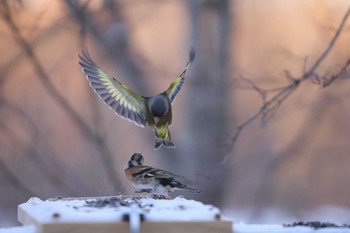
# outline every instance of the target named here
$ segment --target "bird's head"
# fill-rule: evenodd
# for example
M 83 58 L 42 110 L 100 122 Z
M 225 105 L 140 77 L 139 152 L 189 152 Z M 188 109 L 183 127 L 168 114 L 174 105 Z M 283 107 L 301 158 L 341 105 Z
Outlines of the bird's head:
M 140 153 L 134 153 L 131 157 L 127 164 L 125 165 L 124 169 L 131 168 L 131 167 L 143 165 L 144 159 L 143 155 Z
M 149 108 L 151 112 L 154 117 L 162 117 L 166 115 L 168 113 L 169 109 L 169 103 L 164 95 L 157 95 L 152 97 L 149 100 Z

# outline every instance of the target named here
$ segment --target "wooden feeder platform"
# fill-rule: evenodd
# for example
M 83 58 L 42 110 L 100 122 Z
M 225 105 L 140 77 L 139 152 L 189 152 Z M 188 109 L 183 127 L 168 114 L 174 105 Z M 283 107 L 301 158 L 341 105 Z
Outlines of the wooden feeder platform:
M 140 232 L 145 233 L 159 233 L 163 232 L 172 233 L 232 233 L 232 221 L 223 217 L 219 209 L 211 205 L 207 205 L 193 200 L 188 200 L 180 197 L 173 199 L 155 199 L 146 197 L 121 196 L 105 197 L 60 198 L 49 199 L 44 201 L 38 198 L 31 198 L 25 203 L 18 206 L 18 221 L 24 225 L 35 225 L 39 233 L 124 233 L 129 232 L 136 233 Z

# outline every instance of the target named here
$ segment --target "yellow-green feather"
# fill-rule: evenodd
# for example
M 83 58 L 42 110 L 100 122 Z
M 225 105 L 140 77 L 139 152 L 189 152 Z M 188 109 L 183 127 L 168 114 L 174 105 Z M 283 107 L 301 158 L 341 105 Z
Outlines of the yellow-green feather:
M 177 94 L 180 90 L 184 82 L 186 72 L 192 64 L 194 60 L 195 56 L 194 50 L 192 47 L 189 54 L 189 59 L 184 70 L 170 85 L 166 91 L 166 94 L 170 100 L 171 104 L 174 101 Z
M 109 107 L 110 107 L 120 116 L 134 122 L 136 124 L 143 127 L 146 126 L 146 119 L 145 98 L 142 96 L 136 93 L 123 84 L 117 80 L 111 77 L 94 63 L 86 50 L 84 50 L 79 56 L 80 60 L 79 63 L 82 67 L 85 74 L 92 87 L 95 91 Z

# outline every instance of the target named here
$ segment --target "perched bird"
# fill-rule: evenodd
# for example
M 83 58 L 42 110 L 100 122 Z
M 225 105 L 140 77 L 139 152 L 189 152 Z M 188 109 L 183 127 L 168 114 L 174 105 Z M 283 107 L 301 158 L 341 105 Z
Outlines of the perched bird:
M 195 193 L 199 193 L 202 191 L 189 187 L 175 179 L 177 177 L 183 177 L 164 170 L 158 169 L 148 166 L 143 165 L 144 159 L 143 155 L 139 153 L 134 153 L 124 167 L 124 171 L 127 178 L 136 191 L 137 192 L 146 192 L 151 193 L 156 196 L 165 197 L 169 197 L 169 192 L 176 190 L 187 190 Z
M 162 146 L 169 147 L 175 147 L 174 143 L 171 140 L 171 136 L 168 128 L 172 122 L 172 109 L 171 105 L 182 86 L 184 82 L 186 72 L 192 64 L 195 57 L 194 49 L 192 47 L 189 54 L 189 59 L 184 70 L 170 85 L 166 91 L 160 93 L 160 94 L 148 97 L 140 95 L 133 91 L 113 77 L 110 76 L 96 65 L 90 56 L 87 50 L 83 50 L 79 56 L 80 60 L 79 63 L 82 67 L 83 72 L 85 73 L 91 86 L 106 104 L 120 116 L 133 122 L 137 125 L 143 127 L 147 125 L 155 131 L 155 150 Z

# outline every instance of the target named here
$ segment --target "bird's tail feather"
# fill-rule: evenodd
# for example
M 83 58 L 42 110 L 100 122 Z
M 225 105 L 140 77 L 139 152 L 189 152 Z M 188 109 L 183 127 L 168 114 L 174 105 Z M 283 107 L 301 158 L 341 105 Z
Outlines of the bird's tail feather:
M 191 192 L 196 193 L 198 193 L 196 194 L 203 192 L 200 190 L 189 187 L 187 187 L 183 188 Z
M 197 194 L 202 192 L 201 190 L 190 187 L 185 184 L 179 183 L 181 182 L 176 181 L 176 184 L 174 185 L 175 187 L 173 188 L 176 188 L 180 190 L 186 190 L 193 193 L 197 193 Z
M 168 148 L 175 148 L 175 147 L 174 143 L 169 140 L 170 139 L 157 137 L 155 143 L 155 150 L 159 149 L 162 146 L 164 146 Z

